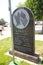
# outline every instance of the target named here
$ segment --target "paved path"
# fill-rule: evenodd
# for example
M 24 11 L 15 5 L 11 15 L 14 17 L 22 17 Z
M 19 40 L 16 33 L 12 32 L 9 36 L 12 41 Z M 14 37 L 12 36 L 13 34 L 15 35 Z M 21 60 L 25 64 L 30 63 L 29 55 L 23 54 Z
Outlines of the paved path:
M 43 41 L 43 35 L 35 35 L 35 40 L 38 40 Z
M 4 32 L 3 30 L 3 35 L 0 35 L 0 40 L 8 37 L 11 37 L 11 31 L 9 27 L 7 28 L 5 28 Z

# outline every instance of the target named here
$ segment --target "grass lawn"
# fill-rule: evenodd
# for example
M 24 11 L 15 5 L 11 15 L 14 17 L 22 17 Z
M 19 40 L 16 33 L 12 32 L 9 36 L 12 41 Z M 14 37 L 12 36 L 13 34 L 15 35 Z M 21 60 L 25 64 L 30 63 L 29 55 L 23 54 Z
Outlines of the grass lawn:
M 5 52 L 10 51 L 8 50 L 12 47 L 12 43 L 11 38 L 5 38 L 7 39 L 0 40 L 0 65 L 9 65 L 9 63 L 12 59 L 12 57 L 5 55 Z M 43 42 L 41 41 L 35 41 L 35 51 L 39 53 L 41 55 L 43 52 Z M 21 61 L 19 65 L 31 65 L 23 61 Z M 42 63 L 41 65 L 43 65 L 43 60 Z
M 38 54 L 42 55 L 43 51 L 43 41 L 35 41 L 35 50 Z
M 0 65 L 8 65 L 9 63 L 12 59 L 11 57 L 5 55 L 4 53 L 8 51 L 11 46 L 11 38 L 5 38 L 7 39 L 0 40 Z

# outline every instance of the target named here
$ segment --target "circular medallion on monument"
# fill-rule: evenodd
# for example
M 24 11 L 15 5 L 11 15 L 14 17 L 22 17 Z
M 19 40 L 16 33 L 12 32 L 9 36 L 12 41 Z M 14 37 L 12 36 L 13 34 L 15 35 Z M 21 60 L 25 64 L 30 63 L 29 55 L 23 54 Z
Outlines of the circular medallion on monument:
M 13 17 L 13 23 L 15 27 L 19 29 L 23 29 L 27 27 L 29 23 L 29 14 L 26 9 L 22 8 L 19 9 L 18 8 L 15 12 L 14 10 Z

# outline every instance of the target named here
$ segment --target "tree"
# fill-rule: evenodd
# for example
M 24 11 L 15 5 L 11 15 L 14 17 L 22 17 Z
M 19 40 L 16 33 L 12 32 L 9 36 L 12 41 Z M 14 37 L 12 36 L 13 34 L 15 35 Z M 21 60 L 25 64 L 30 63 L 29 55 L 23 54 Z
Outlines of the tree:
M 19 3 L 20 4 L 16 7 L 20 7 L 23 6 L 21 7 L 25 6 L 29 8 L 33 11 L 35 18 L 35 20 L 41 20 L 40 11 L 38 7 L 37 8 L 38 4 L 38 1 L 36 0 L 26 0 L 23 4 Z
M 35 20 L 42 20 L 43 21 L 43 0 L 26 0 L 25 5 L 30 8 L 31 8 L 31 9 L 33 12 L 35 16 Z M 42 34 L 43 32 L 43 23 L 42 24 Z
M 35 19 L 36 20 L 38 21 L 41 20 L 43 21 L 43 0 L 26 0 L 24 3 L 24 5 L 20 4 L 22 5 L 19 4 L 20 8 L 21 6 L 25 6 L 29 8 L 33 11 Z M 42 34 L 43 32 L 43 23 L 42 25 Z
M 43 19 L 43 0 L 24 0 L 26 1 L 22 4 L 23 3 L 18 3 L 20 4 L 16 7 L 21 7 L 25 6 L 29 8 L 33 11 L 35 18 L 35 20 L 39 20 L 38 21 Z
M 29 8 L 33 11 L 35 18 L 35 20 L 41 20 L 40 11 L 38 7 L 37 8 L 38 2 L 37 1 L 39 0 L 26 0 L 25 5 L 25 6 Z
M 38 9 L 39 7 L 40 14 L 42 15 L 40 15 L 42 22 L 43 20 L 43 0 L 37 0 L 37 4 L 38 2 L 37 7 Z M 43 32 L 43 21 L 42 23 L 42 34 Z
M 0 25 L 4 25 L 6 23 L 4 19 L 2 17 L 0 20 Z
M 43 0 L 26 0 L 25 5 L 25 6 L 29 8 L 33 11 L 35 18 L 35 20 L 39 20 L 37 21 L 42 20 L 43 21 Z M 43 22 L 42 23 L 42 34 L 43 32 Z

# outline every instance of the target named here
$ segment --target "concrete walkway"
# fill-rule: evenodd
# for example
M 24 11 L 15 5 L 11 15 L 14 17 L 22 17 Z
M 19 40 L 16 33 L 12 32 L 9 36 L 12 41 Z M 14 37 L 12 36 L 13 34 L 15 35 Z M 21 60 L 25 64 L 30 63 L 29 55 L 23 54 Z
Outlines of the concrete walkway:
M 0 35 L 0 40 L 8 37 L 11 37 L 11 32 L 10 27 L 9 27 L 5 28 L 5 30 L 1 33 L 4 35 Z
M 43 41 L 43 35 L 37 35 L 39 34 L 35 35 L 35 40 L 38 40 Z

